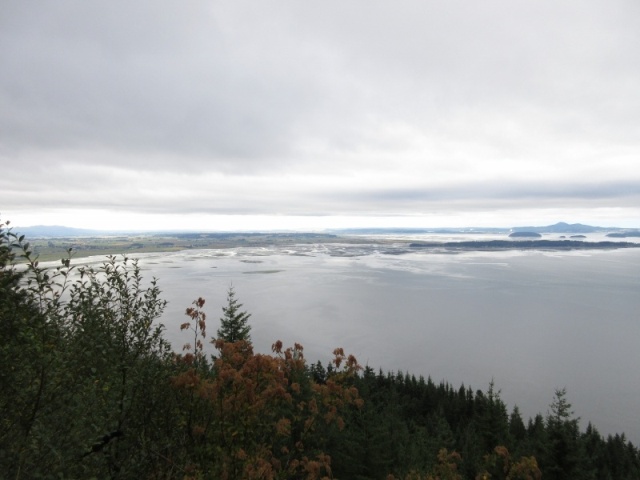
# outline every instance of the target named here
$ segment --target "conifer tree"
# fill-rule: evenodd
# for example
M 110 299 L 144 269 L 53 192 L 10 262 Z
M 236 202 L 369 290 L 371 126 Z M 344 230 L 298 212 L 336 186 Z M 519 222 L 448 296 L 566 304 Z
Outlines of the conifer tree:
M 584 470 L 587 460 L 583 445 L 580 441 L 579 418 L 573 418 L 573 412 L 570 404 L 566 398 L 566 388 L 556 390 L 554 400 L 551 405 L 551 412 L 547 415 L 548 455 L 546 468 L 544 469 L 545 477 L 551 479 L 584 478 Z
M 250 333 L 251 327 L 248 323 L 251 314 L 241 310 L 243 304 L 239 303 L 235 296 L 235 292 L 233 286 L 228 288 L 227 301 L 227 306 L 222 308 L 224 315 L 220 319 L 221 325 L 217 332 L 217 339 L 227 342 L 233 342 L 242 341 L 251 342 Z

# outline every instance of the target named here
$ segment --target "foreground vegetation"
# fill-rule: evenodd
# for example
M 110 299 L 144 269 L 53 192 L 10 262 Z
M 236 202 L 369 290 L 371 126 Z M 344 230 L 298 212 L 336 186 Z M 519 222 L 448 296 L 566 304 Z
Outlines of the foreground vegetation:
M 613 479 L 640 478 L 640 453 L 622 434 L 604 438 L 590 425 L 582 432 L 563 391 L 558 391 L 546 417 L 539 415 L 525 423 L 516 408 L 509 414 L 492 383 L 485 393 L 405 374 L 361 369 L 354 358 L 338 348 L 330 365 L 307 364 L 300 344 L 288 348 L 275 341 L 270 355 L 254 353 L 251 344 L 249 318 L 231 289 L 215 338 L 211 340 L 202 297 L 188 307 L 182 329 L 191 332 L 193 340 L 180 352 L 173 352 L 156 321 L 166 306 L 155 278 L 145 285 L 136 262 L 114 256 L 98 268 L 72 266 L 69 255 L 55 269 L 42 269 L 27 242 L 0 223 L 0 436 L 0 477 L 11 479 L 54 478 L 171 479 L 175 478 L 232 479 L 336 478 L 351 479 L 533 479 L 540 478 Z M 204 345 L 213 340 L 215 356 L 205 355 Z

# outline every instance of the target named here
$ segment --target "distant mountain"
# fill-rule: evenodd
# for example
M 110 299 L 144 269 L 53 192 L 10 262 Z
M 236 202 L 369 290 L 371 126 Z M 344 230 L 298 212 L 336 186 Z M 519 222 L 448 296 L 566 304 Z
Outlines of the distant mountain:
M 66 237 L 95 236 L 98 235 L 104 235 L 105 231 L 84 229 L 61 226 L 53 226 L 37 225 L 39 226 L 21 227 L 14 227 L 13 230 L 16 234 L 23 234 L 29 238 L 43 238 Z
M 559 222 L 553 225 L 543 226 L 528 226 L 508 228 L 475 227 L 453 228 L 360 228 L 328 230 L 334 233 L 343 234 L 359 234 L 363 235 L 378 234 L 422 234 L 433 233 L 437 234 L 488 233 L 508 233 L 525 232 L 542 234 L 543 233 L 559 233 L 578 234 L 600 232 L 622 231 L 623 229 L 612 227 L 602 227 L 586 225 L 578 223 L 573 224 L 569 224 L 565 222 Z
M 405 235 L 428 234 L 507 234 L 519 232 L 579 234 L 599 232 L 616 232 L 616 235 L 636 236 L 636 234 L 627 234 L 638 230 L 612 227 L 603 227 L 586 225 L 578 223 L 572 224 L 560 222 L 553 225 L 543 226 L 529 226 L 508 228 L 484 227 L 442 228 L 362 228 L 328 229 L 323 232 L 327 234 L 350 235 Z M 27 227 L 13 227 L 14 232 L 25 235 L 29 238 L 48 238 L 117 235 L 128 235 L 144 233 L 148 235 L 159 234 L 184 235 L 188 234 L 195 235 L 213 232 L 190 230 L 176 231 L 124 231 L 82 229 L 63 226 L 50 226 L 40 225 Z M 235 234 L 240 232 L 227 231 L 215 233 Z M 261 231 L 255 233 L 275 233 L 275 231 Z M 299 234 L 303 232 L 292 231 L 288 233 Z M 245 236 L 248 232 L 242 232 Z

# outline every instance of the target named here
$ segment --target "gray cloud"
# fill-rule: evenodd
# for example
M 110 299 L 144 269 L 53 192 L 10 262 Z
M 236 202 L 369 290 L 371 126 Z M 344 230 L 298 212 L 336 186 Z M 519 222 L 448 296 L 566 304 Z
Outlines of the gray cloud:
M 80 196 L 97 209 L 123 208 L 139 211 L 300 214 L 428 214 L 439 202 L 470 209 L 493 209 L 571 201 L 588 209 L 596 200 L 619 205 L 639 217 L 637 156 L 640 152 L 640 63 L 636 55 L 640 48 L 640 3 L 632 1 L 513 2 L 509 1 L 393 2 L 295 2 L 195 1 L 182 4 L 160 1 L 90 3 L 60 0 L 5 4 L 0 21 L 0 163 L 6 173 L 0 181 L 0 202 L 12 209 L 76 208 Z

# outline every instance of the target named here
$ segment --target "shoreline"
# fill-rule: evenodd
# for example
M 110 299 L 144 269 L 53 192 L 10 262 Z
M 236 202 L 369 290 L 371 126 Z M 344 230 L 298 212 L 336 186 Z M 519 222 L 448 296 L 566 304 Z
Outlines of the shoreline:
M 219 250 L 244 247 L 254 248 L 271 247 L 283 247 L 297 245 L 334 245 L 338 244 L 356 247 L 360 245 L 374 245 L 388 248 L 387 254 L 395 254 L 408 253 L 413 251 L 428 250 L 449 252 L 476 251 L 492 252 L 520 250 L 525 251 L 538 251 L 609 250 L 635 248 L 640 248 L 640 243 L 619 241 L 587 241 L 572 239 L 513 240 L 507 239 L 444 241 L 419 241 L 409 238 L 366 236 L 295 233 L 271 233 L 267 234 L 194 234 L 170 236 L 97 237 L 49 238 L 39 238 L 29 242 L 39 262 L 52 262 L 69 257 L 69 248 L 72 261 L 97 256 L 146 254 L 201 250 Z

